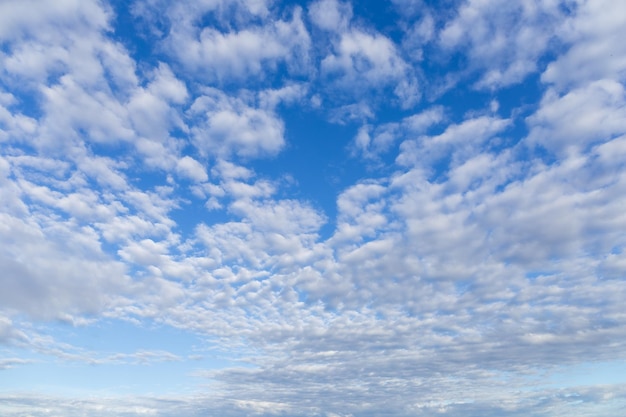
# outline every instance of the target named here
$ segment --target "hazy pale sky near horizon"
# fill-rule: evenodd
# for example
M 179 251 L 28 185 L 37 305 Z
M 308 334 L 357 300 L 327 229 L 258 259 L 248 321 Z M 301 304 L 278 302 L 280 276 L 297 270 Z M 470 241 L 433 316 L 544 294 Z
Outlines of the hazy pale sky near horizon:
M 353 417 L 500 417 L 519 416 L 616 417 L 626 412 L 626 0 L 395 0 L 383 1 L 179 0 L 0 0 L 0 415 L 7 417 L 77 416 L 236 417 L 250 416 Z

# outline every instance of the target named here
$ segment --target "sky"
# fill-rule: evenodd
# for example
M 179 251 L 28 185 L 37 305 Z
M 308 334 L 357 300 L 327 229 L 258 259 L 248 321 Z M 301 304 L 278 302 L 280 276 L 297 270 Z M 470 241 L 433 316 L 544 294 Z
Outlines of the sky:
M 392 0 L 382 1 L 301 0 L 0 0 L 0 415 L 7 417 L 218 417 L 432 417 L 613 417 L 626 414 L 626 32 L 626 2 L 619 0 Z

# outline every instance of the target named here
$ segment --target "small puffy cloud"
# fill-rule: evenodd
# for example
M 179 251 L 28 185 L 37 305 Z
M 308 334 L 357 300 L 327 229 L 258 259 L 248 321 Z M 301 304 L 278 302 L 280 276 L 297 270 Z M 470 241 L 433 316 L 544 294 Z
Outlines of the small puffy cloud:
M 457 164 L 461 163 L 478 151 L 486 142 L 511 125 L 511 120 L 487 116 L 482 116 L 474 118 L 470 118 L 459 124 L 450 124 L 443 133 L 435 136 L 421 136 L 416 139 L 409 139 L 403 142 L 400 147 L 400 153 L 396 160 L 400 165 L 415 165 L 427 167 L 445 157 L 450 157 L 452 164 Z
M 254 226 L 260 230 L 275 232 L 283 234 L 300 233 L 309 233 L 316 232 L 325 221 L 325 217 L 312 208 L 297 201 L 293 200 L 282 200 L 275 202 L 256 202 L 251 200 L 243 199 L 234 202 L 229 209 L 240 216 L 250 221 Z
M 410 108 L 418 102 L 420 97 L 420 90 L 415 72 L 404 60 L 395 43 L 388 37 L 371 28 L 361 27 L 352 22 L 352 8 L 350 4 L 335 0 L 320 0 L 309 6 L 309 17 L 315 26 L 328 32 L 331 43 L 331 53 L 327 54 L 320 62 L 321 75 L 324 81 L 330 83 L 332 87 L 338 87 L 359 99 L 371 90 L 378 91 L 388 88 L 392 88 L 402 108 Z
M 531 130 L 526 142 L 532 145 L 539 145 L 561 156 L 571 152 L 578 153 L 591 144 L 607 141 L 616 136 L 626 133 L 626 92 L 624 86 L 619 82 L 608 80 L 601 80 L 589 84 L 582 88 L 574 89 L 562 96 L 552 89 L 545 94 L 537 111 L 526 120 Z
M 542 81 L 551 83 L 561 92 L 565 86 L 581 86 L 588 82 L 604 79 L 623 79 L 623 75 L 626 70 L 626 44 L 622 41 L 626 36 L 626 5 L 619 2 L 615 3 L 609 0 L 600 0 L 589 2 L 579 2 L 574 14 L 559 27 L 557 33 L 559 37 L 568 47 L 567 51 L 549 64 L 546 70 L 542 75 Z
M 398 82 L 407 76 L 407 65 L 400 56 L 393 42 L 388 38 L 380 34 L 371 34 L 355 29 L 342 34 L 340 39 L 335 46 L 335 53 L 324 58 L 321 63 L 322 73 L 344 88 L 357 89 L 363 85 L 372 88 L 379 88 L 394 82 Z M 404 91 L 417 95 L 416 86 L 408 86 Z
M 312 22 L 318 27 L 325 30 L 335 32 L 344 32 L 348 27 L 349 23 L 352 18 L 352 9 L 350 3 L 346 3 L 335 0 L 322 0 L 315 2 L 309 6 L 309 15 Z
M 124 105 L 110 95 L 103 92 L 90 91 L 78 83 L 75 78 L 69 75 L 64 75 L 58 84 L 43 88 L 44 108 L 46 116 L 41 127 L 41 135 L 38 140 L 42 149 L 50 149 L 54 148 L 67 151 L 67 147 L 73 144 L 66 138 L 73 137 L 74 141 L 78 139 L 79 132 L 85 132 L 88 140 L 98 143 L 111 144 L 129 140 L 134 137 L 134 133 L 127 117 L 127 110 Z
M 10 140 L 27 140 L 38 130 L 38 121 L 33 118 L 12 110 L 16 100 L 13 95 L 5 93 L 0 93 L 0 143 L 9 141 Z
M 330 115 L 330 121 L 334 123 L 345 124 L 354 120 L 363 122 L 374 117 L 374 112 L 371 105 L 364 100 L 363 100 L 356 103 L 344 105 L 333 110 Z
M 178 145 L 176 140 L 170 136 L 170 132 L 176 128 L 186 131 L 187 127 L 179 113 L 178 105 L 184 103 L 188 96 L 185 84 L 176 77 L 168 66 L 161 63 L 150 76 L 150 81 L 146 87 L 138 87 L 134 89 L 128 103 L 124 104 L 128 112 L 127 116 L 137 137 L 135 147 L 143 157 L 147 165 L 162 168 L 168 168 L 174 165 L 174 155 L 178 153 Z
M 251 27 L 238 31 L 224 32 L 211 27 L 191 29 L 185 28 L 175 29 L 181 31 L 172 33 L 167 41 L 173 54 L 188 68 L 202 78 L 217 81 L 243 80 L 248 77 L 257 77 L 262 78 L 267 71 L 276 70 L 277 65 L 286 64 L 289 69 L 297 73 L 307 71 L 310 42 L 309 35 L 302 20 L 301 9 L 296 8 L 290 21 L 277 20 L 265 26 Z
M 259 93 L 259 101 L 260 107 L 270 110 L 274 110 L 278 105 L 283 104 L 288 105 L 296 103 L 305 97 L 307 92 L 307 87 L 302 84 L 292 84 L 280 88 L 264 90 Z
M 240 165 L 237 165 L 231 162 L 221 159 L 217 163 L 213 170 L 214 173 L 228 180 L 237 179 L 248 179 L 254 176 L 254 174 L 252 170 Z
M 284 124 L 273 112 L 251 106 L 244 98 L 230 97 L 217 89 L 206 89 L 203 95 L 196 99 L 190 109 L 190 114 L 200 121 L 191 129 L 194 143 L 201 153 L 209 156 L 226 157 L 233 154 L 243 157 L 256 157 L 266 155 L 273 155 L 279 152 L 285 144 L 284 135 Z
M 339 242 L 346 240 L 354 240 L 358 241 L 375 236 L 376 232 L 388 226 L 388 219 L 384 211 L 387 203 L 385 198 L 387 193 L 387 189 L 384 185 L 375 183 L 362 183 L 353 186 L 344 191 L 337 199 L 338 217 L 338 224 L 335 234 L 332 239 Z
M 231 19 L 238 22 L 247 22 L 261 18 L 267 18 L 274 0 L 183 0 L 173 3 L 167 0 L 138 0 L 133 3 L 131 10 L 133 16 L 148 26 L 152 34 L 162 39 L 168 35 L 168 31 L 175 32 L 182 31 L 194 27 L 205 17 L 209 16 L 216 19 L 222 23 L 226 23 Z
M 533 2 L 503 2 L 496 0 L 470 0 L 463 3 L 458 9 L 458 13 L 439 33 L 438 42 L 445 49 L 456 51 L 462 50 L 467 51 L 470 69 L 480 71 L 480 78 L 476 85 L 479 88 L 492 89 L 520 82 L 529 74 L 538 70 L 537 61 L 546 51 L 558 25 L 567 17 L 559 2 L 548 0 Z
M 373 127 L 369 125 L 365 125 L 360 128 L 354 140 L 353 147 L 353 152 L 360 154 L 364 157 L 369 159 L 378 157 L 389 150 L 391 146 L 412 136 L 424 134 L 427 129 L 443 120 L 443 107 L 437 106 L 432 108 L 405 118 L 400 123 L 387 123 Z
M 163 63 L 160 63 L 151 76 L 151 80 L 148 86 L 148 91 L 154 95 L 164 100 L 177 104 L 184 103 L 188 96 L 188 92 L 186 86 L 172 71 L 169 66 Z
M 105 188 L 110 188 L 121 191 L 129 188 L 126 177 L 121 170 L 125 165 L 106 157 L 84 156 L 77 163 L 79 169 L 89 177 L 96 181 L 100 185 Z
M 205 168 L 201 163 L 194 159 L 188 156 L 186 156 L 178 160 L 176 168 L 179 174 L 187 178 L 197 182 L 206 182 L 208 179 L 208 175 Z

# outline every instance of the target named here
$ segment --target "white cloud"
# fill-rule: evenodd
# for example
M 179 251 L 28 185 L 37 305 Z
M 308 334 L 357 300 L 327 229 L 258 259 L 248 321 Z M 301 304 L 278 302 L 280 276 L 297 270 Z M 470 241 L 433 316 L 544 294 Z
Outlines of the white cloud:
M 126 110 L 122 104 L 106 93 L 85 90 L 73 77 L 66 75 L 61 78 L 59 83 L 50 87 L 43 87 L 44 105 L 46 116 L 41 127 L 40 148 L 47 150 L 54 149 L 66 153 L 79 142 L 79 132 L 84 130 L 88 139 L 97 143 L 115 143 L 133 138 L 134 133 L 125 117 Z
M 154 32 L 161 37 L 166 35 L 163 31 L 163 26 L 175 26 L 174 30 L 192 26 L 206 16 L 211 16 L 226 22 L 230 20 L 247 22 L 251 19 L 266 18 L 274 0 L 183 0 L 172 4 L 165 0 L 139 0 L 133 4 L 132 11 L 135 18 L 147 20 Z M 167 20 L 166 25 L 163 20 Z
M 83 333 L 82 327 L 60 328 L 58 322 L 84 327 L 104 317 L 171 326 L 198 336 L 216 362 L 199 364 L 193 374 L 211 379 L 209 392 L 201 381 L 202 393 L 187 397 L 114 397 L 98 400 L 9 394 L 0 398 L 2 415 L 95 415 L 241 415 L 245 413 L 342 416 L 407 415 L 594 415 L 610 405 L 606 415 L 618 415 L 626 390 L 619 384 L 586 387 L 574 381 L 561 391 L 537 384 L 558 365 L 620 361 L 626 352 L 624 310 L 626 158 L 625 92 L 618 58 L 605 68 L 595 64 L 561 82 L 553 78 L 581 44 L 614 36 L 588 25 L 595 6 L 585 3 L 559 30 L 558 36 L 573 42 L 543 75 L 549 85 L 536 111 L 526 119 L 529 135 L 520 138 L 519 119 L 499 117 L 496 104 L 490 110 L 459 107 L 450 97 L 413 112 L 380 111 L 362 91 L 418 90 L 411 80 L 414 73 L 392 40 L 351 17 L 349 4 L 323 0 L 310 6 L 309 17 L 331 44 L 315 44 L 323 72 L 321 81 L 290 79 L 296 72 L 280 71 L 280 87 L 249 89 L 248 78 L 255 81 L 273 77 L 278 66 L 305 62 L 304 55 L 290 61 L 307 34 L 297 8 L 291 20 L 276 20 L 280 3 L 208 0 L 168 6 L 170 43 L 176 35 L 216 54 L 218 61 L 203 56 L 193 63 L 208 66 L 211 83 L 223 76 L 234 88 L 204 86 L 177 65 L 136 66 L 123 47 L 107 38 L 110 13 L 99 3 L 67 1 L 68 16 L 58 6 L 27 2 L 33 13 L 11 1 L 4 56 L 7 93 L 0 93 L 0 281 L 1 372 L 19 372 L 27 358 L 124 366 L 181 360 L 186 355 L 164 348 L 95 352 L 59 341 Z M 354 120 L 367 120 L 353 141 L 356 152 L 381 164 L 337 192 L 336 207 L 327 208 L 329 216 L 282 185 L 274 166 L 254 165 L 251 158 L 275 155 L 285 147 L 286 122 L 281 119 L 287 105 L 302 105 L 308 112 L 308 96 L 339 107 L 329 111 L 344 123 L 336 139 L 347 142 L 354 137 Z M 521 80 L 534 68 L 560 15 L 557 3 L 539 2 L 496 6 L 492 1 L 466 1 L 438 40 L 459 54 L 469 45 L 470 67 L 484 71 L 492 58 L 494 73 L 481 74 L 484 87 L 494 88 Z M 418 49 L 435 34 L 439 22 L 424 19 L 413 35 Z M 511 104 L 495 92 L 491 98 L 463 86 L 482 102 Z M 384 165 L 382 156 L 398 145 L 397 162 Z M 165 7 L 162 1 L 143 1 L 135 9 Z M 223 356 L 237 362 L 232 366 L 215 365 Z M 522 44 L 538 32 L 537 46 Z M 203 29 L 201 22 L 216 20 L 215 27 Z M 189 189 L 177 184 L 177 179 L 190 179 Z M 398 92 L 395 100 L 412 101 Z
M 625 4 L 605 1 L 594 1 L 578 2 L 574 15 L 559 27 L 557 33 L 562 40 L 567 44 L 568 50 L 549 65 L 542 75 L 542 81 L 554 84 L 560 92 L 567 86 L 582 86 L 587 82 L 605 79 L 624 80 L 624 74 L 626 70 L 626 46 L 622 40 L 626 35 L 626 8 Z
M 36 120 L 32 118 L 11 110 L 16 101 L 14 96 L 6 93 L 2 93 L 2 100 L 0 103 L 0 143 L 9 141 L 10 140 L 23 140 L 33 135 L 39 126 Z
M 453 165 L 462 163 L 478 151 L 490 139 L 510 126 L 512 120 L 486 116 L 482 116 L 474 118 L 470 118 L 459 124 L 450 124 L 443 133 L 435 136 L 421 136 L 416 139 L 410 139 L 403 142 L 400 147 L 401 151 L 397 158 L 397 162 L 402 165 L 417 165 L 429 169 L 433 163 L 438 161 L 442 158 L 449 156 Z
M 78 161 L 78 169 L 97 182 L 101 186 L 105 188 L 110 188 L 121 191 L 130 188 L 126 178 L 126 177 L 122 171 L 125 166 L 124 164 L 113 160 L 110 158 L 91 156 L 85 156 Z
M 363 183 L 354 186 L 346 190 L 338 197 L 337 204 L 339 212 L 338 221 L 335 234 L 332 239 L 339 242 L 347 240 L 353 240 L 359 242 L 365 239 L 376 237 L 378 232 L 382 230 L 386 230 L 389 225 L 389 220 L 383 210 L 386 206 L 386 200 L 383 198 L 386 193 L 386 188 L 382 185 L 375 183 Z
M 185 126 L 173 106 L 183 104 L 187 96 L 186 86 L 175 77 L 167 65 L 162 64 L 150 74 L 146 88 L 139 86 L 135 63 L 122 45 L 106 37 L 110 30 L 109 20 L 113 17 L 111 10 L 101 3 L 68 1 L 57 5 L 29 1 L 18 4 L 4 3 L 2 7 L 9 7 L 10 11 L 3 15 L 11 17 L 12 32 L 5 37 L 11 46 L 3 54 L 5 64 L 2 69 L 9 85 L 17 91 L 31 94 L 43 113 L 36 124 L 29 117 L 17 113 L 3 122 L 7 132 L 33 144 L 38 150 L 53 154 L 72 156 L 77 161 L 87 156 L 86 144 L 109 145 L 134 144 L 143 156 L 147 165 L 161 167 L 174 165 L 175 160 L 169 155 L 178 153 L 177 144 L 169 136 L 169 131 L 178 128 L 185 131 Z M 20 104 L 21 97 L 10 105 Z
M 59 22 L 64 25 L 84 24 L 88 22 L 97 28 L 106 28 L 108 24 L 108 17 L 106 11 L 102 9 L 97 2 L 86 1 L 75 1 L 71 0 L 53 4 L 36 0 L 28 0 L 26 1 L 4 1 L 0 7 L 1 25 L 0 38 L 5 39 L 13 39 L 17 37 L 37 35 L 38 30 L 43 26 L 50 31 L 52 22 Z
M 476 87 L 491 89 L 521 82 L 529 74 L 538 71 L 537 62 L 547 49 L 557 27 L 567 17 L 558 1 L 544 0 L 537 2 L 509 2 L 474 0 L 468 0 L 459 7 L 457 16 L 452 19 L 439 34 L 439 44 L 444 48 L 458 51 L 463 49 L 467 51 L 470 69 L 478 70 L 482 73 Z
M 237 179 L 248 179 L 254 177 L 254 172 L 250 169 L 243 166 L 237 165 L 231 162 L 221 159 L 217 163 L 213 169 L 215 173 L 228 180 Z
M 63 314 L 72 314 L 97 313 L 110 306 L 114 299 L 128 290 L 130 282 L 123 265 L 109 258 L 101 250 L 96 233 L 90 228 L 74 227 L 70 224 L 61 222 L 43 227 L 32 222 L 28 223 L 6 214 L 1 214 L 3 227 L 0 228 L 0 240 L 6 249 L 0 259 L 0 263 L 3 271 L 3 285 L 5 289 L 0 296 L 4 308 L 25 313 L 34 318 L 53 319 Z
M 357 90 L 363 86 L 376 89 L 405 80 L 410 74 L 407 65 L 401 57 L 392 41 L 388 38 L 380 34 L 371 34 L 355 29 L 342 33 L 339 41 L 334 45 L 335 53 L 329 55 L 322 60 L 321 65 L 322 74 L 328 77 L 342 87 Z M 409 80 L 407 84 L 402 86 L 398 92 L 407 95 L 403 101 L 408 104 L 414 102 L 414 98 L 419 95 L 416 84 Z
M 292 84 L 276 89 L 272 89 L 264 90 L 259 93 L 259 101 L 260 107 L 270 110 L 274 110 L 280 104 L 290 105 L 298 102 L 306 96 L 307 88 L 304 84 Z
M 208 178 L 207 172 L 202 164 L 196 160 L 186 155 L 177 162 L 177 171 L 182 175 L 188 178 L 197 182 L 206 182 Z
M 292 200 L 286 200 L 269 203 L 259 203 L 248 200 L 240 200 L 235 202 L 230 206 L 230 210 L 251 221 L 257 229 L 284 234 L 317 232 L 325 219 L 321 215 L 311 208 Z
M 626 91 L 621 83 L 610 80 L 601 80 L 587 84 L 585 87 L 571 90 L 566 94 L 561 96 L 552 89 L 548 90 L 541 102 L 540 108 L 526 120 L 531 130 L 527 140 L 532 145 L 539 145 L 560 156 L 570 153 L 577 153 L 584 150 L 588 145 L 607 141 L 626 132 Z
M 37 83 L 43 83 L 50 77 L 56 77 L 68 72 L 72 73 L 75 80 L 82 85 L 104 85 L 107 75 L 112 86 L 123 87 L 135 83 L 134 64 L 129 58 L 120 44 L 105 39 L 103 35 L 109 28 L 110 11 L 100 3 L 93 1 L 68 1 L 52 4 L 46 2 L 29 0 L 22 2 L 9 1 L 2 4 L 3 32 L 0 36 L 13 44 L 9 51 L 2 53 L 4 64 L 2 70 L 8 82 L 15 86 L 37 88 Z
M 309 15 L 313 23 L 320 28 L 326 30 L 336 32 L 344 32 L 348 29 L 349 23 L 352 18 L 352 9 L 350 4 L 338 1 L 339 0 L 320 0 L 310 5 L 309 10 Z
M 422 18 L 411 25 L 404 37 L 402 43 L 403 50 L 407 51 L 412 60 L 418 62 L 423 61 L 424 57 L 423 47 L 434 39 L 436 33 L 435 26 L 435 22 L 432 14 L 428 12 L 424 12 Z M 406 7 L 401 5 L 401 13 L 406 13 Z
M 371 105 L 366 100 L 362 100 L 352 104 L 343 105 L 333 110 L 330 115 L 330 121 L 334 123 L 345 124 L 355 120 L 363 122 L 374 117 L 375 115 Z
M 253 107 L 242 98 L 230 97 L 216 89 L 205 89 L 203 95 L 196 99 L 190 109 L 191 115 L 201 120 L 192 130 L 193 140 L 198 150 L 206 155 L 225 157 L 233 154 L 243 157 L 253 157 L 277 154 L 284 146 L 284 124 L 274 113 L 268 110 Z
M 301 17 L 301 9 L 295 7 L 291 21 L 278 20 L 265 26 L 248 27 L 239 31 L 224 32 L 210 27 L 201 28 L 197 27 L 192 30 L 188 27 L 175 26 L 167 41 L 172 54 L 189 69 L 202 78 L 217 81 L 242 80 L 248 77 L 262 77 L 269 72 L 276 71 L 277 65 L 286 64 L 289 70 L 299 73 L 307 72 L 310 39 Z
M 360 128 L 354 140 L 354 152 L 360 153 L 363 157 L 371 159 L 376 158 L 383 153 L 388 152 L 392 145 L 406 139 L 411 136 L 422 135 L 430 127 L 442 121 L 443 117 L 443 108 L 438 106 L 419 113 L 406 117 L 399 123 L 388 123 L 379 125 L 374 129 L 369 125 L 365 125 Z
M 371 416 L 389 412 L 389 406 L 370 409 L 366 406 L 379 398 L 358 393 L 365 390 L 362 383 L 361 389 L 354 387 L 353 393 L 348 399 L 342 398 L 328 385 L 327 404 L 318 404 L 312 401 L 294 406 L 284 402 L 266 399 L 269 388 L 264 393 L 258 389 L 254 400 L 247 399 L 230 400 L 223 394 L 215 394 L 206 399 L 191 397 L 151 395 L 136 399 L 119 396 L 108 396 L 102 399 L 69 397 L 61 399 L 49 396 L 7 395 L 0 398 L 4 406 L 2 410 L 9 417 L 19 416 L 19 411 L 27 407 L 38 413 L 49 411 L 69 417 L 82 416 L 86 409 L 92 416 L 107 417 L 118 415 L 139 416 L 151 415 L 171 417 L 185 413 L 191 417 L 198 417 L 210 409 L 215 413 L 227 417 L 253 413 L 265 417 L 286 414 L 297 416 L 312 415 L 322 415 L 326 417 L 348 417 L 357 415 L 346 410 L 349 404 L 361 404 L 362 416 Z M 549 413 L 555 409 L 564 409 L 582 415 L 591 414 L 599 408 L 606 411 L 605 415 L 618 414 L 624 402 L 624 387 L 618 384 L 602 387 L 586 386 L 582 385 L 570 390 L 551 388 L 539 392 L 532 390 L 516 391 L 514 398 L 501 396 L 496 393 L 473 389 L 470 380 L 463 383 L 442 377 L 435 388 L 429 391 L 429 400 L 408 402 L 402 411 L 418 417 L 440 414 L 456 417 L 470 414 L 491 417 L 506 415 L 517 416 L 530 411 L 538 415 Z M 471 400 L 445 401 L 438 392 L 449 390 L 462 397 L 463 390 L 472 392 Z M 365 387 L 383 389 L 380 398 L 392 396 L 391 388 L 380 385 L 376 386 L 370 383 Z M 494 381 L 493 387 L 502 387 L 513 382 L 508 381 L 502 382 Z M 424 388 L 419 381 L 411 381 L 411 389 Z M 239 374 L 233 375 L 242 378 L 255 373 L 239 370 Z M 301 396 L 310 391 L 311 385 L 302 385 Z M 251 382 L 246 385 L 242 382 L 241 391 L 251 389 Z M 299 374 L 295 369 L 289 368 L 290 374 Z M 393 396 L 394 401 L 405 399 Z M 321 413 L 320 410 L 334 410 Z M 615 402 L 607 402 L 612 397 Z
M 392 87 L 401 107 L 410 108 L 420 100 L 420 87 L 413 69 L 405 62 L 394 42 L 388 37 L 371 28 L 363 27 L 352 21 L 352 8 L 350 3 L 333 0 L 320 0 L 309 6 L 309 17 L 314 25 L 328 33 L 332 50 L 320 61 L 320 70 L 323 82 L 330 82 L 333 88 L 339 88 L 360 100 L 372 90 L 379 92 L 386 88 Z

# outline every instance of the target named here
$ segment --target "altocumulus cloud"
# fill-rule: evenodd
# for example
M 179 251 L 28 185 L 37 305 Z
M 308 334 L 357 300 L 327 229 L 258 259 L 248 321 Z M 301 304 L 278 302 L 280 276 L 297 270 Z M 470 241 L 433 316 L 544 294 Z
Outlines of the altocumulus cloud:
M 626 281 L 626 4 L 608 1 L 565 0 L 528 2 L 395 0 L 390 2 L 225 0 L 191 2 L 91 0 L 58 2 L 5 0 L 0 3 L 0 414 L 7 416 L 327 416 L 617 416 L 626 410 Z

